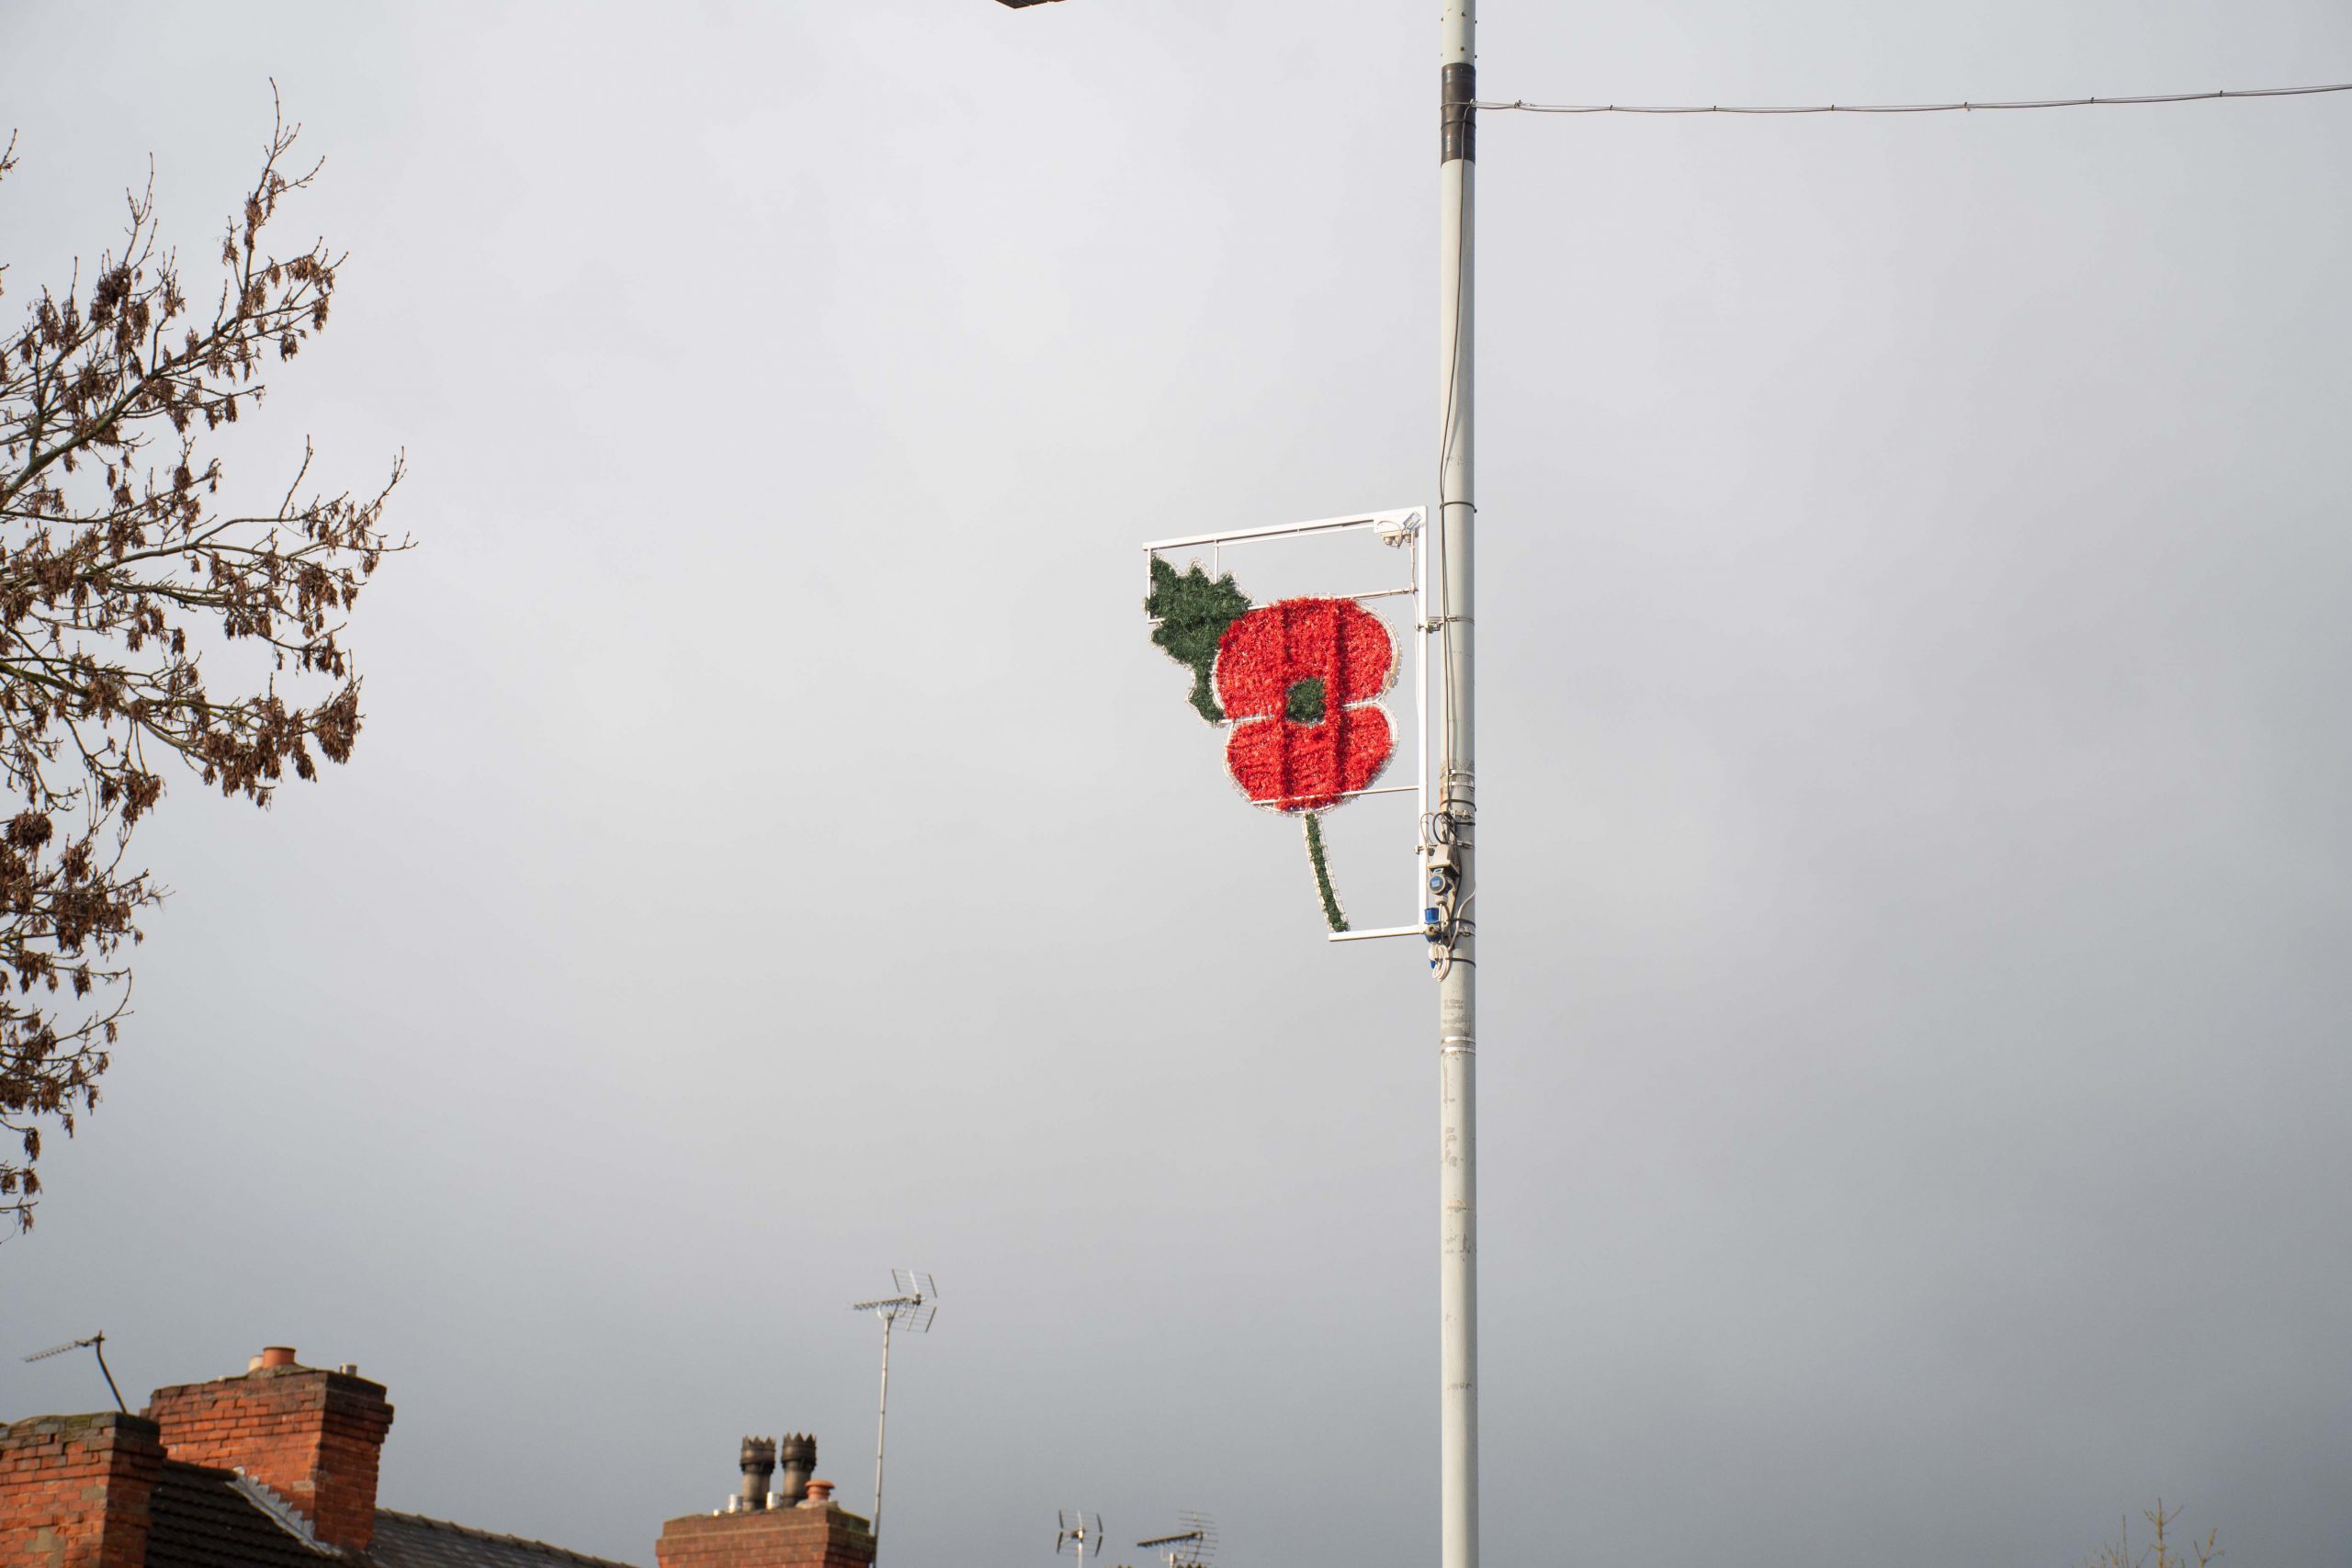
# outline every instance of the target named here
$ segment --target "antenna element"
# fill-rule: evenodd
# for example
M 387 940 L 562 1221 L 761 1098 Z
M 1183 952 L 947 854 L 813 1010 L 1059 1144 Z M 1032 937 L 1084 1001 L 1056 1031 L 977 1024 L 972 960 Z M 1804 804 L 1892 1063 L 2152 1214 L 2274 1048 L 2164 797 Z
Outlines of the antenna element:
M 93 1348 L 97 1363 L 119 1410 L 127 1414 L 128 1408 L 104 1359 L 103 1345 L 106 1337 L 102 1330 L 88 1337 L 74 1340 L 23 1357 L 22 1361 L 28 1363 L 45 1359 L 84 1348 Z
M 1183 1509 L 1178 1516 L 1183 1527 L 1179 1532 L 1137 1541 L 1137 1548 L 1160 1551 L 1168 1568 L 1213 1568 L 1217 1538 L 1214 1522 L 1205 1512 Z
M 1099 1559 L 1104 1545 L 1104 1529 L 1102 1517 L 1099 1514 L 1063 1510 L 1057 1512 L 1057 1555 L 1070 1554 L 1077 1558 L 1081 1566 L 1090 1552 Z

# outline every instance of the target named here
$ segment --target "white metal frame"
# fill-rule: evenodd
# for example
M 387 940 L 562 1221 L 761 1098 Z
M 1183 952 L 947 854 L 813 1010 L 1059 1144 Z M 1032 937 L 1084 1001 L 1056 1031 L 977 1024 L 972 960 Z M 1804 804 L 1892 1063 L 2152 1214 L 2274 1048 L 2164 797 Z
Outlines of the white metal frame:
M 1343 515 L 1301 523 L 1231 530 L 1159 540 L 1144 545 L 1148 575 L 1150 561 L 1172 551 L 1209 549 L 1208 575 L 1213 579 L 1222 574 L 1222 550 L 1227 546 L 1321 534 L 1374 530 L 1387 542 L 1408 550 L 1411 578 L 1408 586 L 1333 596 L 1362 602 L 1412 595 L 1413 604 L 1415 781 L 1408 785 L 1378 785 L 1346 793 L 1340 797 L 1410 793 L 1416 795 L 1413 909 L 1418 915 L 1424 906 L 1424 881 L 1419 845 L 1430 810 L 1430 771 L 1428 718 L 1430 668 L 1427 641 L 1436 626 L 1429 612 L 1431 596 L 1428 562 L 1442 559 L 1427 549 L 1426 509 L 1415 507 Z M 1427 927 L 1418 919 L 1409 925 L 1329 933 L 1329 941 L 1342 942 L 1394 937 L 1426 938 Z

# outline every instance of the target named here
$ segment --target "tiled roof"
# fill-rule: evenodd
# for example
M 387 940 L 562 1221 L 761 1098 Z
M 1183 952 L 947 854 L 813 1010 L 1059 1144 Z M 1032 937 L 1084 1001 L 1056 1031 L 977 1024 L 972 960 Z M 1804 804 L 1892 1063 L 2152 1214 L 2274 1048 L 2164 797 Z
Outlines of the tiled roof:
M 624 1564 L 532 1540 L 379 1508 L 377 1512 L 374 1540 L 367 1556 L 376 1568 L 632 1568 Z
M 322 1558 L 334 1555 L 304 1541 L 245 1493 L 232 1472 L 165 1459 L 151 1496 L 152 1521 L 144 1568 L 323 1568 Z
M 379 1508 L 372 1545 L 364 1558 L 316 1544 L 293 1513 L 238 1473 L 166 1459 L 151 1496 L 152 1521 L 144 1568 L 632 1568 L 623 1564 L 532 1540 Z

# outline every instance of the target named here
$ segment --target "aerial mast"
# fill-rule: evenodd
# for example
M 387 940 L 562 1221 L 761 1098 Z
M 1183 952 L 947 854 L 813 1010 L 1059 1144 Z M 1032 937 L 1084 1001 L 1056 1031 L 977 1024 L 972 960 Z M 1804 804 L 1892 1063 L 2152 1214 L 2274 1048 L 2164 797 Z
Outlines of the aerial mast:
M 30 1363 L 64 1354 L 72 1350 L 87 1348 L 93 1350 L 103 1376 L 120 1410 L 128 1414 L 128 1408 L 105 1360 L 103 1348 L 106 1337 L 102 1330 L 88 1337 L 74 1340 L 20 1358 L 24 1362 Z
M 887 1405 L 891 1339 L 894 1327 L 902 1326 L 911 1333 L 927 1333 L 935 1314 L 938 1288 L 928 1272 L 894 1269 L 892 1273 L 896 1295 L 853 1303 L 852 1311 L 875 1313 L 883 1325 L 874 1501 L 870 1523 L 876 1542 L 877 1556 L 882 1510 L 885 1450 L 887 1436 Z
M 1073 1554 L 1078 1561 L 1078 1568 L 1084 1568 L 1085 1560 L 1091 1553 L 1099 1559 L 1104 1546 L 1104 1527 L 1101 1515 L 1081 1511 L 1058 1510 L 1056 1555 Z

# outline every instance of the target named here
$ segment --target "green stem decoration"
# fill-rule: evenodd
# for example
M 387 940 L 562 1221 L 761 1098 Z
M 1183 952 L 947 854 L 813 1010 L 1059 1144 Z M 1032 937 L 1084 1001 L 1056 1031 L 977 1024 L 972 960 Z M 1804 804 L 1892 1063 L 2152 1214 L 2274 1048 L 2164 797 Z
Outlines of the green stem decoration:
M 1306 842 L 1322 908 L 1331 932 L 1344 932 L 1351 929 L 1330 882 L 1319 821 L 1319 812 L 1304 813 Z

